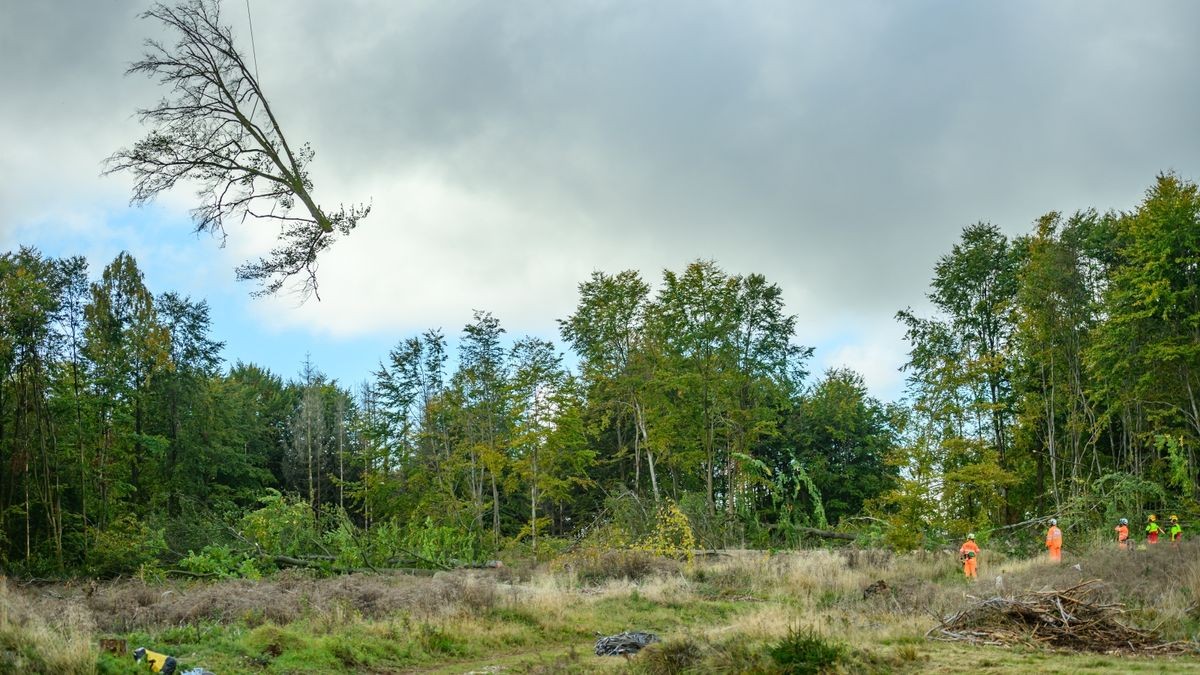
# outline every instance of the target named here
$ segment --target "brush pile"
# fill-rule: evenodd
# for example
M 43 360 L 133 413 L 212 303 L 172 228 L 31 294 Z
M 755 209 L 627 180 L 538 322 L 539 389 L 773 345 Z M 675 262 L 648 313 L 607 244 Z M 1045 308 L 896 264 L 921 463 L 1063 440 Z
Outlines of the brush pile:
M 596 656 L 615 656 L 620 655 L 625 656 L 637 653 L 644 647 L 652 643 L 659 642 L 658 638 L 655 634 L 642 632 L 624 632 L 617 635 L 598 638 L 595 647 Z
M 1181 642 L 1163 642 L 1155 633 L 1135 629 L 1117 620 L 1125 611 L 1120 603 L 1105 603 L 1092 599 L 1101 580 L 1090 580 L 1063 590 L 1051 590 L 1028 593 L 1012 597 L 994 597 L 979 601 L 959 613 L 943 618 L 940 623 L 926 634 L 927 638 L 942 641 L 958 641 L 997 646 L 1025 645 L 1045 648 L 1104 653 L 1176 654 L 1196 652 L 1195 645 Z

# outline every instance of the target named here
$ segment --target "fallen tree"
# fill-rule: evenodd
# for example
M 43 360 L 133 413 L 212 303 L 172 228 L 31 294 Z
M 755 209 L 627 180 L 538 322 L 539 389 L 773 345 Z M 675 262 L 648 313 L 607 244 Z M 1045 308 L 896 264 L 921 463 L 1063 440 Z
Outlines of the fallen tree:
M 856 535 L 845 533 L 808 527 L 794 527 L 795 531 L 802 533 L 824 538 L 844 540 L 849 541 L 853 541 L 857 539 Z

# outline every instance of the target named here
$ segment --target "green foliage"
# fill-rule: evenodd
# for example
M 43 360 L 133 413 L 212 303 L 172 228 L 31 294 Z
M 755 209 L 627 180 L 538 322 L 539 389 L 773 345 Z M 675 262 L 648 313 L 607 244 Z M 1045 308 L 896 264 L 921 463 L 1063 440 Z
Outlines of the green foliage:
M 673 501 L 668 500 L 658 507 L 654 530 L 635 545 L 636 549 L 645 551 L 657 556 L 681 559 L 689 562 L 693 560 L 696 543 L 688 517 L 684 513 Z
M 152 527 L 132 516 L 124 516 L 112 522 L 108 528 L 95 533 L 87 561 L 88 574 L 100 577 L 109 577 L 139 573 L 155 574 L 159 567 L 158 559 L 167 549 L 163 531 Z
M 427 517 L 422 524 L 410 527 L 402 531 L 399 552 L 410 552 L 420 557 L 416 561 L 417 566 L 427 566 L 430 562 L 442 566 L 452 566 L 465 563 L 477 563 L 485 560 L 488 552 L 483 546 L 479 536 L 450 525 L 437 524 L 432 518 Z M 392 530 L 392 534 L 399 534 L 399 530 Z M 380 536 L 387 536 L 387 529 Z
M 861 375 L 847 369 L 831 369 L 800 399 L 791 424 L 794 428 L 791 435 L 795 442 L 794 455 L 785 466 L 779 466 L 781 477 L 791 478 L 790 499 L 794 499 L 803 485 L 811 505 L 814 526 L 823 528 L 827 525 L 826 518 L 833 522 L 860 512 L 864 503 L 891 488 L 894 469 L 885 463 L 886 454 L 896 444 L 896 434 L 886 408 L 869 395 Z
M 678 506 L 687 517 L 697 544 L 704 548 L 722 548 L 742 545 L 749 529 L 753 533 L 757 525 L 752 519 L 748 524 L 744 518 L 745 508 L 738 514 L 730 514 L 724 510 L 715 512 L 711 510 L 705 494 L 698 492 L 690 492 L 680 495 Z
M 1180 491 L 1183 497 L 1190 499 L 1194 497 L 1196 485 L 1196 473 L 1192 466 L 1189 455 L 1184 448 L 1182 438 L 1162 434 L 1155 436 L 1155 448 L 1166 454 L 1168 462 L 1168 485 Z
M 254 558 L 233 550 L 228 546 L 210 545 L 204 547 L 198 554 L 189 550 L 187 555 L 178 562 L 179 568 L 200 576 L 221 579 L 236 578 L 261 579 L 263 572 L 259 564 Z
M 785 516 L 780 518 L 780 526 L 789 530 L 789 537 L 793 536 L 790 529 L 799 526 L 808 526 L 823 528 L 828 526 L 822 495 L 816 484 L 800 462 L 793 458 L 789 464 L 790 471 L 780 473 L 775 480 L 776 495 L 787 502 L 784 506 Z M 806 510 L 804 498 L 808 498 Z M 805 511 L 811 511 L 811 518 Z
M 204 301 L 148 289 L 136 259 L 122 252 L 91 281 L 81 258 L 55 259 L 28 248 L 0 256 L 0 467 L 0 559 L 6 569 L 43 577 L 82 569 L 93 573 L 157 575 L 166 548 L 188 552 L 178 569 L 215 576 L 256 575 L 273 560 L 330 571 L 397 566 L 439 567 L 480 560 L 507 548 L 553 558 L 564 540 L 585 529 L 589 544 L 681 556 L 693 546 L 795 546 L 813 543 L 802 530 L 857 523 L 860 539 L 913 550 L 1056 513 L 1080 526 L 1157 509 L 1196 512 L 1200 421 L 1200 188 L 1176 175 L 1164 173 L 1130 212 L 1045 214 L 1027 235 L 1010 238 L 994 225 L 972 224 L 936 263 L 928 290 L 933 314 L 898 313 L 910 344 L 907 400 L 889 406 L 870 397 L 860 374 L 837 368 L 805 383 L 808 349 L 794 344 L 796 324 L 777 285 L 758 274 L 732 274 L 704 259 L 664 273 L 654 289 L 638 272 L 597 273 L 580 285 L 578 307 L 559 325 L 579 368 L 547 339 L 508 335 L 496 316 L 481 310 L 463 327 L 456 360 L 439 330 L 403 338 L 360 392 L 350 393 L 307 362 L 294 382 L 241 362 L 224 372 Z
M 273 489 L 268 489 L 265 495 L 259 498 L 260 508 L 248 513 L 242 518 L 241 529 L 242 536 L 258 549 L 267 554 L 292 556 L 313 550 L 320 537 L 315 516 L 309 505 L 297 497 L 285 495 Z
M 1167 493 L 1162 485 L 1133 474 L 1118 472 L 1101 475 L 1076 496 L 1064 503 L 1062 510 L 1063 519 L 1072 521 L 1077 524 L 1094 527 L 1112 523 L 1122 517 L 1130 518 L 1131 523 L 1139 522 L 1143 513 L 1164 508 L 1167 500 Z
M 828 639 L 811 629 L 802 629 L 794 626 L 789 628 L 788 636 L 770 647 L 769 651 L 772 658 L 784 673 L 800 675 L 816 674 L 832 669 L 847 658 L 848 650 L 845 645 Z

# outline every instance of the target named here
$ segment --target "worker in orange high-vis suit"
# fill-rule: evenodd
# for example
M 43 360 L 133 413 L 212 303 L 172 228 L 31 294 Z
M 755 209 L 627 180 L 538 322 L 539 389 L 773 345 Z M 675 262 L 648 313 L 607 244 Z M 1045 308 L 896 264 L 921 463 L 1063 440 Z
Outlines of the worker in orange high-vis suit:
M 977 566 L 980 550 L 975 541 L 975 537 L 974 533 L 969 533 L 966 540 L 960 548 L 960 558 L 963 563 L 963 569 L 965 577 L 969 580 L 973 580 L 977 579 Z
M 1049 557 L 1052 562 L 1061 562 L 1062 532 L 1057 526 L 1057 520 L 1054 518 L 1050 518 L 1050 527 L 1047 532 L 1046 537 L 1046 546 L 1049 552 Z
M 1118 526 L 1114 528 L 1117 535 L 1118 546 L 1120 550 L 1129 550 L 1129 535 L 1128 520 L 1125 518 L 1120 518 Z

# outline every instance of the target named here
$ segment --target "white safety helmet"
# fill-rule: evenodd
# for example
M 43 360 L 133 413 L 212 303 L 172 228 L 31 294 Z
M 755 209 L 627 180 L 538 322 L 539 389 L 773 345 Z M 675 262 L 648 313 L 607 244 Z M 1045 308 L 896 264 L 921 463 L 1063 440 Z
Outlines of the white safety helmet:
M 1055 518 L 1051 518 L 1049 522 L 1052 526 L 1055 525 L 1057 525 L 1057 519 Z
M 973 533 L 969 533 L 966 537 L 970 540 L 974 540 L 975 538 L 975 534 Z
M 1126 525 L 1128 524 L 1128 520 L 1125 518 L 1121 518 L 1119 522 L 1120 525 Z

